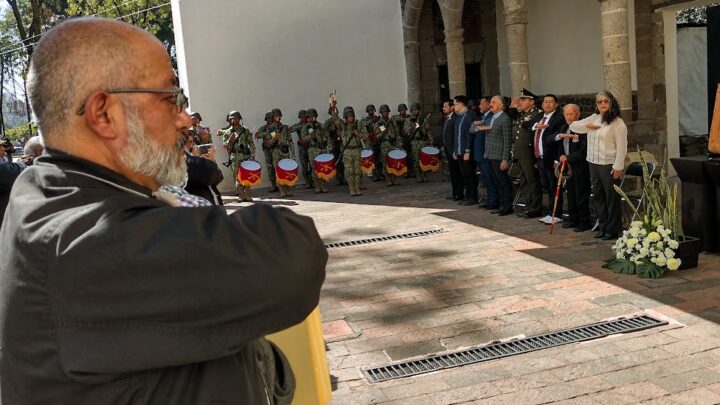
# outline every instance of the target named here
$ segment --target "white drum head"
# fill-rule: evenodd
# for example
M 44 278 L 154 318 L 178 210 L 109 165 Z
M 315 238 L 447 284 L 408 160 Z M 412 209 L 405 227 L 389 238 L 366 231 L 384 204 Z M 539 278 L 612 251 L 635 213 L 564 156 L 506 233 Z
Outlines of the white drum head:
M 248 160 L 241 162 L 240 166 L 245 169 L 251 171 L 253 171 L 261 169 L 261 166 L 259 162 L 251 160 Z
M 321 163 L 333 161 L 334 159 L 334 155 L 327 153 L 322 153 L 324 154 L 319 154 L 314 160 Z
M 298 168 L 298 164 L 295 160 L 291 159 L 281 159 L 278 163 L 278 167 L 279 167 L 285 170 L 294 170 Z
M 366 149 L 361 151 L 361 158 L 367 158 L 371 156 L 373 156 L 373 151 L 369 149 Z
M 391 158 L 396 159 L 400 159 L 405 158 L 407 157 L 407 153 L 403 150 L 396 149 L 388 152 L 388 156 Z
M 439 149 L 435 147 L 429 146 L 427 146 L 422 148 L 421 147 L 421 151 L 429 155 L 436 155 L 440 153 Z

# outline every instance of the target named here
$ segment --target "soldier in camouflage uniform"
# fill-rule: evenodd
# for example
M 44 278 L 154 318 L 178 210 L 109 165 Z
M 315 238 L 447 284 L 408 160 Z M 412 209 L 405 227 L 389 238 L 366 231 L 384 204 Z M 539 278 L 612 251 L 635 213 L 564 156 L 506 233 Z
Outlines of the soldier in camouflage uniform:
M 308 158 L 311 166 L 317 156 L 324 153 L 329 153 L 329 140 L 322 124 L 316 121 L 318 114 L 316 109 L 311 108 L 307 110 L 308 122 L 301 128 L 301 139 L 307 147 Z M 314 186 L 314 192 L 317 194 L 322 192 L 327 193 L 326 181 L 318 177 L 316 172 L 313 167 L 311 174 Z
M 344 165 L 340 154 L 342 150 L 342 141 L 339 135 L 335 124 L 333 120 L 332 115 L 335 107 L 329 107 L 328 114 L 332 116 L 326 120 L 324 124 L 324 128 L 329 139 L 333 154 L 338 162 L 336 166 L 338 185 L 348 184 L 345 182 L 344 169 Z
M 240 163 L 246 160 L 255 160 L 255 148 L 253 138 L 251 133 L 248 129 L 241 125 L 242 115 L 237 111 L 231 111 L 228 116 L 231 126 L 221 132 L 223 140 L 223 144 L 229 155 L 229 159 L 231 163 L 231 169 L 232 173 L 240 200 L 246 202 L 251 202 L 252 198 L 250 192 L 250 187 L 240 185 L 237 179 L 238 171 Z
M 389 117 L 390 109 L 386 103 L 380 106 L 380 112 L 381 116 L 376 123 L 374 130 L 378 134 L 381 145 L 381 164 L 383 172 L 385 176 L 387 186 L 391 186 L 397 184 L 397 176 L 393 175 L 388 172 L 386 162 L 387 158 L 387 154 L 390 150 L 397 149 L 402 149 L 402 140 L 399 129 L 397 125 L 397 120 Z
M 289 127 L 281 123 L 282 114 L 280 109 L 274 108 L 272 111 L 273 119 L 273 123 L 269 125 L 265 132 L 266 136 L 265 140 L 270 148 L 272 153 L 272 158 L 273 166 L 277 167 L 278 162 L 283 159 L 293 159 L 295 154 Z M 292 190 L 292 186 L 279 185 L 280 193 L 281 197 L 293 196 Z
M 313 178 L 311 175 L 311 165 L 308 156 L 307 147 L 302 139 L 301 132 L 302 128 L 308 123 L 307 110 L 299 110 L 298 115 L 299 121 L 291 126 L 290 127 L 290 133 L 296 133 L 298 137 L 298 155 L 300 170 L 302 173 L 305 183 L 305 188 L 313 188 Z
M 200 138 L 201 134 L 207 133 L 208 135 L 207 139 L 209 140 L 210 130 L 209 128 L 201 126 L 202 118 L 199 112 L 191 112 L 190 117 L 192 121 L 192 125 L 189 129 L 189 133 L 192 138 L 197 145 L 208 143 L 211 143 L 211 141 L 207 142 L 202 142 Z
M 398 105 L 398 114 L 391 117 L 395 122 L 396 127 L 398 130 L 398 134 L 403 142 L 396 147 L 402 149 L 407 153 L 408 168 L 412 167 L 413 160 L 412 156 L 410 152 L 410 140 L 409 135 L 404 132 L 405 121 L 409 118 L 407 105 L 403 103 Z M 413 171 L 409 169 L 405 177 L 414 177 L 414 173 L 411 172 Z
M 413 103 L 410 108 L 411 116 L 405 122 L 404 133 L 407 134 L 411 144 L 411 151 L 408 155 L 412 155 L 413 168 L 418 183 L 428 181 L 426 173 L 421 170 L 420 165 L 419 153 L 422 148 L 432 143 L 432 130 L 428 119 L 420 116 L 421 108 L 419 103 Z
M 542 192 L 538 169 L 536 167 L 537 160 L 534 155 L 534 131 L 521 128 L 523 123 L 536 120 L 538 116 L 543 115 L 542 111 L 535 106 L 535 95 L 523 88 L 519 99 L 513 99 L 507 114 L 513 119 L 513 158 L 517 159 L 521 172 L 521 186 L 525 191 L 527 197 L 526 204 L 526 211 L 517 215 L 526 218 L 533 218 L 541 216 L 542 206 Z
M 262 139 L 262 147 L 264 154 L 268 178 L 269 178 L 272 186 L 270 192 L 278 191 L 276 180 L 275 170 L 272 159 L 272 152 L 270 147 L 266 141 L 268 127 L 273 123 L 273 116 L 271 111 L 266 112 L 264 117 L 266 124 L 260 127 L 255 135 L 255 139 Z
M 360 121 L 360 125 L 365 129 L 368 134 L 368 146 L 372 148 L 375 165 L 374 181 L 376 182 L 381 180 L 381 174 L 382 170 L 380 141 L 378 136 L 375 132 L 375 125 L 379 118 L 379 117 L 375 115 L 375 107 L 372 103 L 366 106 L 366 111 L 367 115 Z
M 332 109 L 332 118 L 335 126 L 342 141 L 343 147 L 342 158 L 345 169 L 346 178 L 350 191 L 350 196 L 357 196 L 362 195 L 360 188 L 361 166 L 361 152 L 363 144 L 367 142 L 367 132 L 363 132 L 363 130 L 355 119 L 355 114 L 352 107 L 346 107 L 343 112 L 343 119 L 339 118 L 336 107 Z

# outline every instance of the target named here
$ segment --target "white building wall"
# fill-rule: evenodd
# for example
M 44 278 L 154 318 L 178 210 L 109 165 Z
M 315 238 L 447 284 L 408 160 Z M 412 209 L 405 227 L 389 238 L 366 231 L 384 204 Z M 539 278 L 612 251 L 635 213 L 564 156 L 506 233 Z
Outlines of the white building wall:
M 597 0 L 526 0 L 528 15 L 527 33 L 531 91 L 536 94 L 553 93 L 559 95 L 592 93 L 604 89 L 600 4 Z M 501 84 L 502 95 L 509 95 L 511 88 L 508 62 L 507 35 L 503 13 L 504 9 L 502 0 L 496 0 Z M 629 30 L 632 88 L 636 90 L 634 16 L 634 1 L 629 0 Z
M 297 122 L 297 110 L 315 107 L 323 120 L 327 117 L 328 91 L 337 90 L 340 109 L 348 104 L 354 106 L 359 119 L 364 115 L 365 105 L 370 103 L 395 105 L 406 101 L 407 88 L 404 61 L 400 2 L 393 0 L 262 0 L 172 0 L 180 80 L 190 98 L 191 110 L 202 112 L 203 124 L 214 129 L 225 126 L 225 117 L 228 111 L 237 110 L 242 113 L 245 126 L 252 129 L 264 124 L 263 114 L 275 106 L 283 111 L 283 123 L 290 124 Z M 232 189 L 230 173 L 226 170 L 222 190 Z M 225 152 L 219 152 L 217 159 L 220 163 L 228 158 Z M 263 155 L 258 146 L 256 154 L 261 162 Z M 219 150 L 220 139 L 214 139 Z M 268 184 L 265 172 L 264 185 Z

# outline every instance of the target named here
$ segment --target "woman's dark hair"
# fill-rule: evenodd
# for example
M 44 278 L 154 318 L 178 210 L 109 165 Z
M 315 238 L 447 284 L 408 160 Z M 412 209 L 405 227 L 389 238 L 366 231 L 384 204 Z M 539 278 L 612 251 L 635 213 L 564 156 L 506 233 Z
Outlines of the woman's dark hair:
M 606 96 L 610 101 L 610 107 L 607 113 L 602 116 L 602 122 L 606 124 L 610 124 L 617 118 L 621 115 L 620 112 L 620 107 L 618 102 L 614 96 L 609 91 L 605 90 L 597 93 L 596 99 L 600 96 Z M 596 106 L 595 113 L 599 115 L 599 111 Z

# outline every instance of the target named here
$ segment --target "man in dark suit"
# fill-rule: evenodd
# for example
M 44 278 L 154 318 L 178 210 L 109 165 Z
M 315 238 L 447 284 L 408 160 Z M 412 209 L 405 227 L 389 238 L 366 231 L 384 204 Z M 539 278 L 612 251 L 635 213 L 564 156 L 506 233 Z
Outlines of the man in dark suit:
M 484 157 L 485 153 L 485 141 L 486 131 L 478 130 L 478 126 L 489 126 L 493 114 L 490 108 L 491 97 L 485 96 L 480 99 L 479 106 L 479 110 L 480 114 L 476 117 L 477 121 L 473 122 L 473 126 L 470 131 L 475 134 L 474 145 L 474 157 L 483 183 L 486 189 L 486 198 L 485 203 L 479 208 L 496 209 L 499 207 L 499 201 L 498 192 L 492 177 L 489 161 Z
M 459 95 L 454 97 L 454 111 L 457 116 L 455 126 L 453 158 L 458 162 L 463 181 L 464 194 L 464 198 L 461 204 L 467 206 L 478 204 L 478 182 L 476 174 L 476 164 L 473 156 L 474 134 L 469 132 L 475 119 L 475 114 L 467 107 L 468 99 L 463 95 Z
M 566 124 L 559 135 L 561 139 L 561 146 L 559 150 L 559 162 L 566 161 L 571 171 L 571 175 L 567 182 L 567 192 L 569 220 L 563 223 L 563 228 L 573 228 L 577 233 L 591 229 L 589 203 L 591 186 L 588 163 L 586 159 L 587 149 L 587 134 L 576 134 L 569 130 L 569 125 L 580 118 L 580 108 L 575 104 L 568 104 L 562 109 Z
M 553 221 L 561 222 L 562 214 L 562 193 L 560 193 L 557 204 L 557 211 L 554 219 L 552 216 L 553 207 L 555 203 L 555 192 L 557 184 L 557 179 L 554 172 L 557 157 L 560 138 L 558 136 L 563 126 L 567 125 L 561 111 L 558 110 L 558 101 L 556 96 L 552 94 L 548 94 L 543 97 L 542 108 L 544 114 L 538 115 L 535 122 L 531 121 L 522 124 L 524 128 L 531 129 L 534 133 L 534 152 L 535 156 L 538 160 L 537 165 L 540 176 L 541 183 L 544 190 L 548 195 L 548 216 L 540 220 L 550 225 Z
M 444 150 L 448 163 L 448 167 L 452 190 L 452 194 L 446 198 L 456 201 L 462 201 L 464 197 L 462 178 L 458 162 L 453 157 L 453 153 L 455 142 L 455 138 L 454 134 L 455 128 L 455 117 L 452 100 L 448 100 L 443 103 L 442 109 L 444 116 L 442 137 Z
M 503 216 L 513 213 L 512 200 L 512 181 L 508 173 L 511 156 L 510 156 L 512 136 L 512 121 L 508 115 L 504 112 L 504 101 L 502 97 L 498 95 L 493 97 L 491 101 L 491 110 L 493 115 L 489 126 L 481 126 L 477 128 L 480 130 L 486 130 L 485 147 L 485 157 L 489 160 L 492 171 L 493 179 L 498 189 L 500 204 L 499 208 L 490 212 Z

